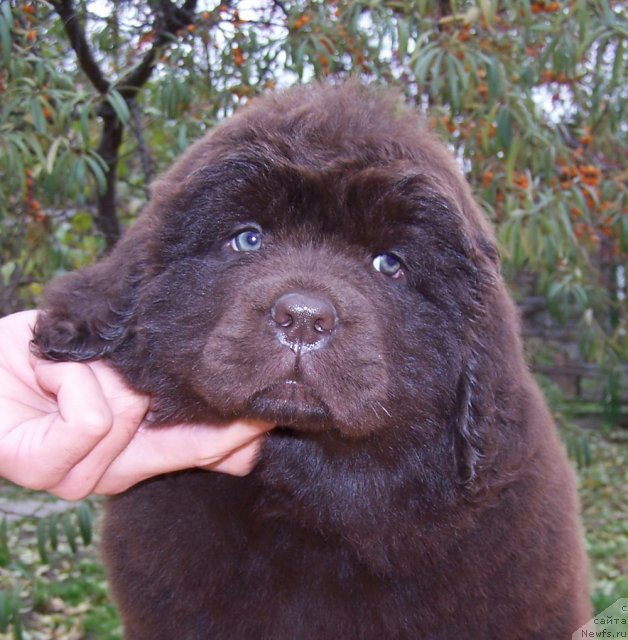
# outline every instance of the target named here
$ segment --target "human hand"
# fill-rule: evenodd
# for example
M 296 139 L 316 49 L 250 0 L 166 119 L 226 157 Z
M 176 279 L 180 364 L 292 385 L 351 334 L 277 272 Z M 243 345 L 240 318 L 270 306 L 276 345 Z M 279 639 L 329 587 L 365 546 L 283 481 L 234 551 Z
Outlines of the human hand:
M 161 429 L 147 428 L 143 421 L 149 405 L 149 397 L 131 390 L 118 374 L 102 361 L 86 363 L 59 363 L 40 360 L 30 354 L 30 342 L 37 311 L 26 311 L 0 318 L 0 475 L 30 489 L 45 490 L 65 499 L 79 499 L 91 493 L 108 494 L 118 493 L 151 476 L 192 467 L 200 467 L 237 475 L 245 475 L 254 467 L 262 437 L 273 425 L 256 422 L 236 422 L 227 426 L 195 425 L 176 425 Z

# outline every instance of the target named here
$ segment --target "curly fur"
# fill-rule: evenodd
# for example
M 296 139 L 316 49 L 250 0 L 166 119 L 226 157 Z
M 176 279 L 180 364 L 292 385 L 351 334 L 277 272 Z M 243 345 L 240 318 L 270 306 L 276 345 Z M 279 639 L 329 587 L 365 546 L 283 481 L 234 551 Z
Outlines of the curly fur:
M 195 144 L 155 185 L 148 208 L 112 254 L 97 264 L 51 283 L 33 340 L 40 354 L 53 359 L 82 361 L 105 356 L 137 389 L 153 395 L 155 429 L 174 421 L 223 421 L 238 417 L 264 419 L 283 425 L 268 436 L 257 468 L 247 478 L 233 478 L 196 470 L 154 478 L 109 501 L 103 548 L 129 640 L 265 639 L 566 638 L 590 616 L 574 479 L 547 409 L 523 361 L 517 314 L 502 282 L 493 235 L 449 153 L 392 94 L 351 84 L 297 88 L 258 99 Z M 290 291 L 306 291 L 331 301 L 339 322 L 324 348 L 293 350 L 278 340 L 270 315 L 274 302 Z M 373 256 L 392 251 L 403 263 L 403 277 L 391 278 L 372 268 Z M 260 251 L 234 252 L 229 241 L 243 229 L 262 230 Z

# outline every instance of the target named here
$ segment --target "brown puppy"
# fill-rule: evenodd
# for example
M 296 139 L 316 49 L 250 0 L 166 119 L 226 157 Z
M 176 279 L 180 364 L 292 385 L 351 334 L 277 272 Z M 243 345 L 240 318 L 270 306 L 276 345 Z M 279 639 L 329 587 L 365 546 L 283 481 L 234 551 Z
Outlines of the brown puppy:
M 138 389 L 155 396 L 154 422 L 220 420 L 243 416 L 281 424 L 268 438 L 257 469 L 244 479 L 193 470 L 150 480 L 110 501 L 105 530 L 105 556 L 129 640 L 297 640 L 455 638 L 564 639 L 589 618 L 586 572 L 573 476 L 546 406 L 524 363 L 516 312 L 500 277 L 495 241 L 450 154 L 393 95 L 352 85 L 302 88 L 258 99 L 196 144 L 153 186 L 153 198 L 142 217 L 108 258 L 51 285 L 34 340 L 44 357 L 71 361 L 105 357 Z

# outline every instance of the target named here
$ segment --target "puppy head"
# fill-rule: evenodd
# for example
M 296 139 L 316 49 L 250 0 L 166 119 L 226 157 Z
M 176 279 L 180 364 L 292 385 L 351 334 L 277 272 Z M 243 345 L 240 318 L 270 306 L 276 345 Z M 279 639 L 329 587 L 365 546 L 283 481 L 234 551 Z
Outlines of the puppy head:
M 412 430 L 423 438 L 451 438 L 464 476 L 470 480 L 490 457 L 488 430 L 478 416 L 491 412 L 479 398 L 477 362 L 481 357 L 487 305 L 497 296 L 497 256 L 492 237 L 449 153 L 388 95 L 351 85 L 300 89 L 258 100 L 194 145 L 154 186 L 150 205 L 112 254 L 97 265 L 52 283 L 33 340 L 41 355 L 56 359 L 85 360 L 106 356 L 137 388 L 154 395 L 156 421 L 259 418 L 305 433 L 332 432 L 346 439 L 358 439 L 389 431 Z

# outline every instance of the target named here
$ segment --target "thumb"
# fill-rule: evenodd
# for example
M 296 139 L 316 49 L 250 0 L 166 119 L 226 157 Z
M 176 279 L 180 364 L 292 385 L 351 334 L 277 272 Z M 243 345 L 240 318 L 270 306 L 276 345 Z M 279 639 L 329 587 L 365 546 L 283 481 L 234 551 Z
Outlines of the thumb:
M 142 425 L 129 444 L 111 464 L 95 488 L 96 493 L 108 494 L 117 493 L 143 480 L 156 475 L 191 468 L 205 468 L 242 475 L 252 468 L 259 446 L 258 440 L 274 426 L 268 423 L 239 421 L 228 425 L 181 425 L 158 427 Z

